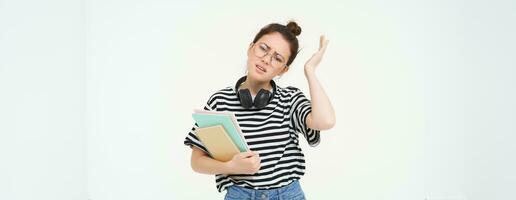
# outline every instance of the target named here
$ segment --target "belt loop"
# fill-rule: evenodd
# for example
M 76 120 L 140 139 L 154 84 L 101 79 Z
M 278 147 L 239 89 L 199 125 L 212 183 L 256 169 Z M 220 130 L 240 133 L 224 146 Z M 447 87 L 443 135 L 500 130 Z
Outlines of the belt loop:
M 277 198 L 278 200 L 282 200 L 282 190 L 281 189 L 282 187 L 278 188 L 274 191 L 275 194 L 273 195 L 277 196 Z

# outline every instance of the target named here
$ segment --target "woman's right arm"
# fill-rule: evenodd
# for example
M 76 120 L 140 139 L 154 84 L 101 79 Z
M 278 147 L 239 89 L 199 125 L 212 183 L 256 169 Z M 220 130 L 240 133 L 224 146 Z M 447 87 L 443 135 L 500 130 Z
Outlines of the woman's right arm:
M 191 162 L 191 166 L 193 170 L 199 173 L 208 174 L 254 174 L 259 170 L 260 166 L 260 159 L 258 153 L 252 151 L 244 152 L 235 155 L 230 161 L 224 162 L 219 161 L 212 158 L 205 152 L 200 149 L 196 147 L 192 147 Z

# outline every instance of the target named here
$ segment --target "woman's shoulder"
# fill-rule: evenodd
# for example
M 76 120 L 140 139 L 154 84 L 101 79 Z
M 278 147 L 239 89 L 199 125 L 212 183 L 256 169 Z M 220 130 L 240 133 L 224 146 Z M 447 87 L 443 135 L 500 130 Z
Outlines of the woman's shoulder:
M 233 88 L 229 86 L 222 88 L 216 91 L 214 94 L 233 94 L 235 93 Z
M 300 89 L 296 87 L 292 86 L 280 87 L 279 85 L 277 88 L 278 93 L 285 95 L 290 95 L 288 96 L 298 93 L 302 93 Z
M 207 105 L 206 105 L 205 109 L 212 110 L 216 110 L 217 105 L 219 104 L 223 104 L 228 102 L 232 102 L 237 99 L 235 93 L 231 87 L 224 87 L 226 88 L 219 89 L 210 95 L 207 101 Z
M 213 93 L 210 95 L 210 99 L 223 98 L 230 98 L 234 96 L 235 96 L 236 93 L 235 93 L 233 88 L 228 86 L 217 90 Z
M 296 87 L 292 86 L 289 86 L 285 87 L 278 87 L 278 93 L 281 99 L 290 101 L 291 102 L 297 102 L 306 98 L 306 97 L 302 90 Z

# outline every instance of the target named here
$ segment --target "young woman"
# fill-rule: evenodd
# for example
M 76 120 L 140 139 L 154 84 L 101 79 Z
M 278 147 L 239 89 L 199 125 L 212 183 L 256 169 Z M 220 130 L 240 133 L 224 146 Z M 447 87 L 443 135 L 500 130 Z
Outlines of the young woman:
M 276 85 L 272 79 L 287 72 L 297 53 L 299 47 L 297 37 L 301 32 L 301 28 L 293 21 L 285 25 L 273 23 L 262 28 L 254 38 L 247 51 L 247 75 L 239 79 L 235 86 L 227 87 L 218 91 L 210 97 L 204 109 L 208 110 L 225 111 L 233 112 L 241 128 L 246 141 L 251 151 L 246 152 L 235 155 L 230 161 L 222 162 L 212 159 L 203 145 L 195 135 L 196 123 L 185 139 L 184 144 L 190 146 L 192 150 L 191 159 L 191 166 L 194 171 L 205 174 L 215 174 L 217 188 L 219 192 L 227 190 L 225 199 L 305 199 L 304 194 L 299 184 L 298 180 L 304 175 L 305 165 L 304 155 L 299 147 L 299 135 L 303 136 L 308 142 L 310 146 L 316 146 L 320 141 L 320 131 L 332 128 L 335 123 L 335 115 L 331 103 L 316 76 L 315 71 L 322 58 L 328 44 L 328 40 L 321 36 L 319 50 L 305 63 L 304 73 L 309 85 L 311 101 L 296 87 L 281 87 Z

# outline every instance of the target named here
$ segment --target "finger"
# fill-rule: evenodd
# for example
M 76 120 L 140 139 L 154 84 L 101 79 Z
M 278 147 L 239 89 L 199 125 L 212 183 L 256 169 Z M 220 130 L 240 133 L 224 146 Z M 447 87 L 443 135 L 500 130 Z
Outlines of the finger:
M 323 46 L 325 40 L 325 36 L 323 35 L 321 35 L 320 38 L 320 43 L 319 48 L 320 50 Z
M 251 151 L 251 154 L 247 157 L 249 158 L 253 158 L 257 156 L 259 156 L 258 152 L 254 151 Z
M 250 152 L 248 155 L 247 153 L 245 159 L 254 159 L 259 158 L 259 154 L 256 152 Z
M 329 41 L 330 40 L 325 40 L 321 49 L 319 50 L 323 53 L 324 53 L 328 45 Z
M 255 152 L 251 151 L 246 151 L 248 152 L 243 152 L 238 155 L 242 158 L 245 158 L 250 157 L 256 154 Z
M 259 165 L 261 161 L 258 157 L 254 156 L 252 157 L 250 157 L 245 159 L 246 161 L 255 165 Z
M 251 157 L 251 158 L 256 159 L 260 159 L 260 157 L 258 153 L 252 156 Z

